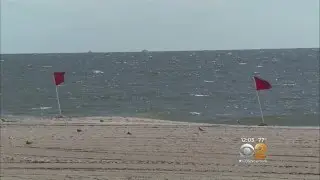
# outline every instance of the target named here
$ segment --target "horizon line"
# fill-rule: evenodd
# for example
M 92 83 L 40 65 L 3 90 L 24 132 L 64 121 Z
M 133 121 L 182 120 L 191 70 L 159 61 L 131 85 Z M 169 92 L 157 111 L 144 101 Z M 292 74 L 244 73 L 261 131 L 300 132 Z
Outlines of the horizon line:
M 137 53 L 146 51 L 149 52 L 192 52 L 211 51 L 241 51 L 260 50 L 284 50 L 303 49 L 320 49 L 320 47 L 299 47 L 295 48 L 261 48 L 243 49 L 222 49 L 210 50 L 206 49 L 202 50 L 201 49 L 195 50 L 196 49 L 186 50 L 150 50 L 145 49 L 138 51 L 109 51 L 104 52 L 100 51 L 93 51 L 89 50 L 86 52 L 45 52 L 35 53 L 37 52 L 31 53 L 20 53 L 22 52 L 14 53 L 0 53 L 0 55 L 29 55 L 48 54 L 83 54 L 94 53 L 98 54 L 105 53 Z

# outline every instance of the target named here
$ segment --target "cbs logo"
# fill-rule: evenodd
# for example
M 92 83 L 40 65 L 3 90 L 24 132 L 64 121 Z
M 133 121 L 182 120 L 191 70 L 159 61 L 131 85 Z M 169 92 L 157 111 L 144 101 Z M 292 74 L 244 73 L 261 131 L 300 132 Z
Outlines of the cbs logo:
M 255 160 L 265 160 L 266 158 L 267 148 L 266 144 L 262 143 L 259 143 L 254 146 L 256 147 L 254 147 L 250 144 L 243 144 L 240 148 L 240 154 L 242 157 L 249 158 L 253 156 L 254 156 Z

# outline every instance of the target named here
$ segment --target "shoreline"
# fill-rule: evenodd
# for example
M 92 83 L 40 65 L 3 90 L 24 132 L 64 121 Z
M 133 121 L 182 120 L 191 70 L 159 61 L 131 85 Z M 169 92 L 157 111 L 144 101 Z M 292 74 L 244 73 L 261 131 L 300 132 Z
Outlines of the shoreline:
M 92 116 L 74 117 L 70 117 L 56 118 L 58 117 L 43 118 L 28 116 L 11 116 L 10 119 L 20 118 L 20 120 L 6 120 L 6 118 L 0 118 L 6 121 L 0 121 L 1 124 L 12 125 L 44 125 L 48 124 L 52 125 L 53 123 L 57 125 L 62 124 L 75 125 L 80 123 L 84 125 L 99 125 L 103 126 L 125 124 L 135 125 L 148 124 L 176 125 L 194 126 L 211 127 L 220 127 L 243 128 L 266 128 L 289 129 L 320 129 L 320 126 L 281 126 L 269 125 L 265 126 L 253 125 L 237 124 L 239 125 L 230 124 L 208 123 L 195 122 L 177 121 L 159 119 L 147 118 L 133 117 L 111 116 Z M 100 122 L 101 119 L 104 122 Z

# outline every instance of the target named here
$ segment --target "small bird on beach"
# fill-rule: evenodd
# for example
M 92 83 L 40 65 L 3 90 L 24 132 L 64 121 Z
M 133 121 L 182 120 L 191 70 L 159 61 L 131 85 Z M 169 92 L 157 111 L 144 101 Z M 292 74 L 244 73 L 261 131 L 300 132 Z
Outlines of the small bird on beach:
M 205 130 L 200 127 L 198 127 L 199 131 L 203 131 Z
M 133 135 L 129 132 L 127 132 L 127 135 Z

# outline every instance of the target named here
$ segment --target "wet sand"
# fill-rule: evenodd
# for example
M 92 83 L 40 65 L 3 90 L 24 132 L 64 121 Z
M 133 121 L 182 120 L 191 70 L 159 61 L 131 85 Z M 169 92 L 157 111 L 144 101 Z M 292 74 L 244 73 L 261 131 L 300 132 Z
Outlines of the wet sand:
M 299 180 L 304 179 L 313 180 L 319 180 L 319 128 L 295 127 L 270 127 L 218 125 L 175 122 L 136 118 L 112 117 L 89 117 L 85 118 L 74 118 L 67 121 L 60 119 L 45 119 L 39 120 L 33 119 L 22 122 L 1 122 L 1 180 L 25 179 L 48 180 L 80 179 L 97 180 L 196 180 L 230 179 L 234 180 L 273 179 L 277 180 L 282 179 Z M 265 138 L 268 149 L 267 162 L 245 164 L 240 162 L 239 148 L 243 144 L 240 137 L 256 138 Z M 29 140 L 32 144 L 25 144 Z

